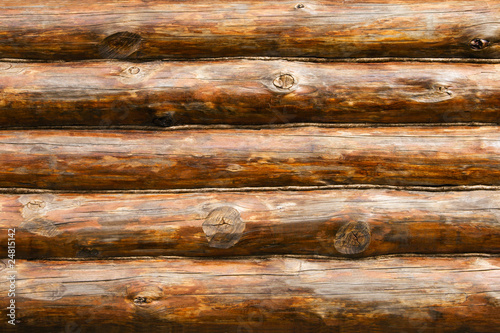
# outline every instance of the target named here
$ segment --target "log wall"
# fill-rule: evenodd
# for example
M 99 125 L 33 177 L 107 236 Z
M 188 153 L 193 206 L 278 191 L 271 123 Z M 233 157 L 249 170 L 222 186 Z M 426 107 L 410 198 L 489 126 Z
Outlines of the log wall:
M 280 332 L 498 332 L 500 304 L 500 150 L 499 120 L 500 0 L 352 0 L 273 1 L 45 0 L 4 0 L 0 15 L 0 253 L 0 332 L 46 332 L 173 332 L 177 333 Z

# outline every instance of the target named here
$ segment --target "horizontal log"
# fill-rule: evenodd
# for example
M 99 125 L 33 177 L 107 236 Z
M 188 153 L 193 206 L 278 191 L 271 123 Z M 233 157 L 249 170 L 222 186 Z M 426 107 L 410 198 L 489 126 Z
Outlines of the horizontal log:
M 8 230 L 15 229 L 16 259 L 51 258 L 60 257 L 99 258 L 129 256 L 235 256 L 282 254 L 342 256 L 368 256 L 411 253 L 430 254 L 465 253 L 500 253 L 500 191 L 427 192 L 369 189 L 367 190 L 235 192 L 180 193 L 174 194 L 44 194 L 0 195 L 0 253 L 8 253 Z M 350 227 L 354 228 L 346 235 L 343 230 Z
M 2 2 L 0 57 L 54 60 L 73 60 L 105 58 L 153 59 L 246 56 L 325 57 L 338 58 L 361 57 L 417 57 L 500 58 L 500 24 L 496 21 L 500 14 L 500 4 L 495 0 L 452 0 L 448 1 L 426 0 L 364 0 L 359 1 L 319 0 L 302 2 L 281 0 L 272 2 L 249 0 L 228 1 L 218 0 L 209 2 L 202 0 L 150 1 L 128 0 L 124 3 L 110 0 L 92 1 L 35 1 L 6 0 Z
M 142 126 L 166 126 L 192 124 L 260 124 L 313 122 L 318 123 L 438 123 L 471 122 L 500 123 L 500 84 L 497 78 L 500 68 L 498 64 L 384 63 L 315 63 L 280 61 L 235 60 L 229 61 L 181 62 L 154 62 L 139 64 L 126 62 L 44 63 L 0 63 L 0 127 L 21 126 L 25 127 L 74 125 L 107 126 L 135 125 Z
M 52 332 L 68 329 L 97 332 L 147 332 L 161 328 L 170 332 L 303 332 L 315 329 L 327 332 L 496 332 L 500 324 L 498 315 L 500 300 L 500 261 L 499 257 L 432 258 L 404 257 L 364 260 L 360 261 L 284 258 L 221 261 L 172 259 L 101 261 L 16 261 L 17 283 L 15 288 L 16 320 L 16 332 L 32 332 L 33 328 Z M 9 283 L 1 283 L 0 290 L 2 304 L 8 304 Z M 7 260 L 2 273 L 2 280 L 8 281 L 9 270 Z M 2 305 L 3 327 L 8 309 Z
M 220 188 L 294 186 L 320 186 L 340 184 L 422 185 L 426 186 L 447 185 L 500 185 L 500 134 L 497 127 L 447 127 L 325 128 L 309 127 L 250 130 L 218 130 L 212 129 L 156 132 L 132 131 L 45 131 L 37 130 L 0 132 L 0 187 L 9 188 L 21 187 L 28 188 L 71 190 L 111 190 Z

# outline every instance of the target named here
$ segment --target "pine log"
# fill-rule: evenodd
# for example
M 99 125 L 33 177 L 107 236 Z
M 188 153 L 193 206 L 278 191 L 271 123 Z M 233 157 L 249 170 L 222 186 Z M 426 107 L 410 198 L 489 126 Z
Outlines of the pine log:
M 104 261 L 16 261 L 16 324 L 16 332 L 63 331 L 69 329 L 96 332 L 307 332 L 311 330 L 327 332 L 497 332 L 500 324 L 500 257 L 477 257 L 433 258 L 418 257 L 384 258 L 357 261 L 289 258 L 270 258 L 246 260 L 145 259 Z M 1 283 L 2 304 L 7 304 L 8 283 Z M 2 280 L 8 280 L 9 270 L 8 265 L 2 271 Z M 2 306 L 1 315 L 6 318 L 7 307 Z M 5 319 L 1 325 L 7 326 Z
M 476 253 L 500 254 L 500 191 L 431 192 L 368 189 L 364 190 L 304 191 L 220 192 L 161 194 L 48 194 L 0 195 L 0 253 L 7 253 L 8 229 L 16 229 L 16 255 L 17 259 L 52 258 L 103 258 L 129 256 L 237 256 L 282 254 L 360 257 L 390 254 L 418 253 L 423 254 Z M 353 227 L 346 235 L 342 230 Z
M 387 63 L 317 63 L 278 61 L 234 60 L 229 61 L 181 62 L 152 62 L 140 64 L 123 62 L 47 63 L 0 63 L 0 127 L 75 126 L 96 126 L 107 127 L 128 125 L 145 126 L 165 126 L 195 124 L 227 124 L 240 125 L 311 122 L 316 123 L 443 123 L 466 122 L 500 123 L 500 84 L 498 80 L 499 64 Z
M 495 0 L 451 0 L 447 1 L 427 0 L 375 0 L 353 1 L 330 0 L 298 1 L 266 1 L 244 0 L 233 1 L 177 0 L 167 2 L 158 0 L 128 0 L 124 2 L 109 0 L 92 1 L 72 0 L 60 1 L 34 0 L 30 1 L 4 0 L 2 3 L 0 57 L 52 60 L 73 60 L 105 58 L 153 59 L 244 56 L 319 57 L 343 58 L 364 57 L 499 58 L 500 4 Z
M 0 131 L 0 187 L 9 188 L 17 187 L 68 190 L 113 190 L 223 188 L 292 186 L 324 186 L 340 184 L 420 185 L 427 186 L 450 185 L 500 185 L 500 134 L 497 127 L 482 126 L 478 127 L 406 127 L 366 128 L 329 128 L 307 127 L 252 130 L 246 129 L 212 129 L 156 132 L 132 131 L 58 131 L 54 130 Z

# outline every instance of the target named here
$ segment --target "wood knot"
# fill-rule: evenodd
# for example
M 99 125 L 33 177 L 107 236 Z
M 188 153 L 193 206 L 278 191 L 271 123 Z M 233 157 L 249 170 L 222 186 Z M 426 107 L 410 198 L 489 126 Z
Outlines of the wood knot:
M 139 305 L 146 304 L 151 302 L 151 300 L 150 300 L 146 297 L 140 296 L 136 296 L 138 297 L 135 297 L 133 301 L 135 303 L 133 304 Z
M 133 66 L 128 68 L 128 72 L 133 75 L 135 75 L 139 73 L 140 72 L 140 68 L 138 67 Z
M 301 9 L 305 8 L 305 5 L 301 3 L 298 4 L 294 7 L 297 9 Z
M 98 257 L 100 254 L 101 253 L 97 250 L 89 248 L 83 247 L 82 247 L 77 251 L 76 256 L 76 257 L 81 258 L 87 258 Z
M 370 229 L 367 223 L 363 222 L 349 222 L 341 227 L 336 233 L 334 245 L 338 252 L 345 254 L 357 254 L 362 252 L 366 249 L 369 244 L 371 240 Z
M 127 298 L 135 305 L 144 305 L 155 302 L 163 297 L 163 289 L 160 281 L 149 280 L 145 282 L 139 281 L 135 283 L 129 284 L 126 286 L 126 290 Z
M 473 50 L 480 50 L 486 48 L 488 45 L 489 47 L 490 42 L 487 40 L 479 38 L 473 38 L 469 43 L 470 48 Z
M 45 208 L 46 204 L 44 201 L 38 200 L 31 200 L 33 201 L 29 201 L 25 206 L 27 209 L 34 210 L 40 210 L 44 208 Z
M 225 206 L 214 209 L 210 212 L 202 226 L 210 247 L 226 249 L 231 247 L 239 241 L 245 228 L 245 223 L 241 220 L 240 213 L 235 209 L 229 206 Z
M 169 113 L 168 113 L 164 115 L 163 116 L 154 118 L 153 121 L 154 124 L 161 127 L 170 127 L 174 125 L 175 124 L 175 120 L 173 114 Z
M 290 74 L 280 74 L 279 76 L 274 79 L 273 83 L 276 88 L 287 90 L 291 89 L 294 85 L 296 81 L 294 77 Z
M 124 31 L 126 32 L 118 32 L 109 36 L 102 40 L 98 47 L 101 57 L 109 59 L 124 59 L 128 57 L 132 54 L 139 50 L 142 40 L 141 36 L 137 34 Z

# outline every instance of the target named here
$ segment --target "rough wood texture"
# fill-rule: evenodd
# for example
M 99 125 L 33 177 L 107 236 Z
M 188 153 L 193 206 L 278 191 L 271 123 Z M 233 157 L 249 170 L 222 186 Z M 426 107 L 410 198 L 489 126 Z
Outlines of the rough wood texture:
M 6 0 L 2 2 L 0 57 L 54 60 L 59 59 L 70 60 L 108 58 L 154 59 L 241 56 L 294 56 L 342 58 L 351 57 L 448 57 L 496 58 L 500 56 L 499 40 L 500 32 L 500 3 L 495 0 L 451 0 L 447 1 L 429 0 L 376 0 L 354 1 L 328 0 L 304 1 L 260 1 L 250 0 L 226 1 L 222 0 L 158 1 L 128 0 L 124 2 L 109 0 L 91 1 L 71 0 L 67 1 L 41 0 L 28 1 Z
M 500 185 L 500 134 L 497 127 L 462 127 L 352 128 L 340 129 L 309 127 L 250 130 L 217 130 L 213 129 L 157 132 L 129 131 L 0 131 L 0 187 L 17 187 L 72 190 L 123 190 L 215 187 L 221 188 L 347 184 L 422 185 Z
M 279 192 L 273 191 L 255 192 L 152 194 L 34 194 L 0 195 L 0 253 L 7 253 L 8 228 L 16 228 L 16 258 L 40 258 L 61 257 L 72 258 L 173 255 L 178 256 L 233 256 L 283 254 L 343 256 L 351 254 L 358 256 L 413 253 L 428 254 L 467 253 L 483 253 L 500 254 L 500 193 L 496 191 L 430 192 L 402 191 L 374 189 L 370 190 L 350 190 Z
M 22 126 L 27 127 L 73 125 L 109 126 L 132 125 L 166 126 L 190 124 L 262 124 L 307 122 L 326 123 L 403 123 L 500 122 L 500 83 L 498 79 L 500 65 L 486 64 L 401 63 L 314 63 L 279 61 L 236 60 L 205 62 L 155 62 L 136 64 L 128 62 L 42 63 L 0 63 L 0 127 Z
M 496 332 L 500 324 L 498 313 L 500 309 L 500 259 L 495 257 L 433 258 L 404 257 L 400 258 L 383 258 L 358 261 L 284 258 L 215 261 L 180 259 L 75 262 L 71 261 L 16 261 L 19 279 L 17 283 L 18 321 L 16 332 L 25 332 L 34 328 L 54 332 L 70 327 L 93 332 L 147 332 L 160 330 L 178 332 L 306 332 L 310 330 L 325 332 Z M 3 300 L 7 294 L 7 283 L 1 283 L 0 290 Z M 9 272 L 4 268 L 1 279 L 5 280 Z M 5 319 L 6 308 L 2 306 L 1 313 Z

